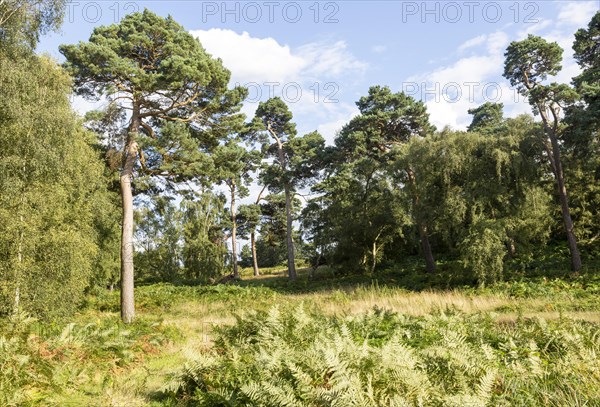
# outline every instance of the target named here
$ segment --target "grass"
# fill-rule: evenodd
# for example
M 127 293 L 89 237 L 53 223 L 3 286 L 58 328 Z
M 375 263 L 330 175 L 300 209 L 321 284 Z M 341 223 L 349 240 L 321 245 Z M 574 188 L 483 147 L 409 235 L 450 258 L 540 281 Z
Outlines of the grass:
M 434 285 L 415 291 L 407 289 L 410 277 L 391 271 L 379 273 L 375 279 L 367 276 L 337 276 L 326 268 L 319 269 L 313 278 L 308 278 L 308 269 L 301 269 L 298 282 L 288 283 L 282 268 L 273 268 L 256 278 L 251 276 L 251 270 L 242 270 L 243 280 L 235 285 L 205 286 L 179 286 L 168 284 L 158 284 L 136 287 L 137 321 L 129 326 L 120 325 L 118 312 L 119 292 L 99 291 L 88 297 L 86 305 L 70 325 L 47 327 L 41 332 L 35 321 L 17 322 L 4 321 L 0 329 L 0 346 L 5 351 L 0 353 L 0 393 L 4 395 L 0 405 L 58 405 L 145 406 L 178 405 L 185 399 L 168 397 L 167 387 L 172 377 L 180 375 L 186 362 L 197 359 L 199 354 L 209 354 L 218 348 L 219 327 L 230 327 L 236 324 L 236 316 L 252 313 L 267 313 L 276 305 L 289 309 L 300 309 L 333 323 L 369 314 L 375 309 L 384 309 L 416 323 L 441 313 L 456 314 L 462 320 L 473 318 L 487 321 L 499 335 L 524 321 L 581 321 L 596 326 L 600 321 L 600 282 L 592 274 L 566 279 L 533 279 L 499 284 L 493 287 L 444 289 Z

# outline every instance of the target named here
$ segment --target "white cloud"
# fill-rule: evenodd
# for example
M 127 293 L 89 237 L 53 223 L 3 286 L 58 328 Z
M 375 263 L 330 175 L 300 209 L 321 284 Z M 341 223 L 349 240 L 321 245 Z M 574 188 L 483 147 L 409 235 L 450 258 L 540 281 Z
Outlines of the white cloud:
M 482 44 L 485 43 L 487 36 L 485 35 L 480 35 L 478 36 L 470 39 L 465 42 L 459 46 L 458 50 L 461 52 L 465 51 L 465 50 Z
M 308 62 L 301 57 L 293 54 L 288 45 L 282 45 L 272 38 L 258 38 L 252 37 L 246 32 L 239 34 L 231 30 L 221 29 L 210 29 L 208 30 L 196 30 L 190 32 L 194 37 L 198 38 L 206 50 L 214 56 L 222 59 L 224 64 L 232 73 L 232 81 L 242 83 L 256 82 L 260 83 L 277 81 L 284 82 L 296 77 L 301 70 L 306 67 Z
M 368 65 L 354 57 L 344 41 L 330 42 L 312 42 L 299 47 L 293 50 L 287 45 L 282 45 L 272 37 L 262 38 L 252 37 L 247 31 L 239 34 L 234 31 L 226 29 L 190 30 L 192 35 L 198 38 L 207 51 L 214 56 L 222 59 L 224 64 L 232 73 L 233 82 L 245 83 L 254 82 L 262 84 L 266 82 L 276 82 L 283 83 L 292 81 L 299 82 L 306 81 L 309 76 L 328 77 L 338 76 L 349 73 L 363 73 Z
M 492 33 L 472 38 L 459 46 L 458 52 L 477 47 L 478 53 L 470 56 L 461 58 L 450 64 L 409 79 L 417 85 L 418 93 L 413 95 L 418 99 L 424 100 L 430 115 L 431 122 L 440 129 L 447 125 L 455 129 L 465 129 L 471 121 L 471 117 L 468 113 L 469 109 L 487 101 L 494 102 L 503 102 L 507 106 L 513 104 L 514 93 L 502 77 L 504 51 L 509 41 L 509 35 L 501 30 Z M 512 109 L 506 109 L 512 113 L 517 111 Z
M 503 54 L 509 42 L 509 38 L 507 34 L 501 31 L 497 31 L 489 35 L 487 41 L 487 49 L 490 54 L 495 55 L 499 53 Z
M 338 41 L 332 44 L 324 42 L 314 43 L 310 43 L 298 48 L 297 53 L 307 64 L 306 73 L 311 75 L 328 76 L 338 76 L 348 72 L 357 73 L 363 73 L 366 69 L 368 65 L 364 62 L 357 60 L 347 49 L 347 44 L 343 41 Z
M 71 106 L 79 115 L 83 117 L 88 111 L 99 109 L 105 106 L 107 102 L 103 97 L 98 101 L 90 101 L 86 99 L 81 96 L 77 96 L 73 95 L 71 99 Z
M 505 32 L 501 31 L 497 31 L 486 36 L 485 34 L 470 39 L 465 42 L 458 47 L 459 54 L 468 49 L 480 46 L 485 44 L 487 49 L 490 54 L 494 54 L 503 49 L 507 47 L 508 41 L 508 36 Z
M 245 32 L 239 34 L 231 30 L 224 29 L 192 30 L 192 35 L 198 38 L 207 51 L 215 57 L 221 58 L 224 64 L 232 73 L 232 83 L 239 83 L 243 85 L 253 84 L 249 88 L 251 100 L 245 101 L 242 111 L 249 117 L 253 117 L 259 101 L 263 101 L 272 96 L 280 96 L 288 105 L 298 125 L 299 134 L 318 129 L 323 132 L 328 142 L 332 141 L 338 127 L 347 121 L 350 113 L 356 110 L 353 105 L 338 102 L 341 91 L 341 78 L 353 80 L 355 76 L 364 74 L 369 65 L 357 58 L 349 51 L 346 41 L 329 41 L 311 42 L 295 48 L 284 45 L 272 38 L 256 38 Z M 271 89 L 264 82 L 276 82 Z
M 417 83 L 426 82 L 432 84 L 431 89 L 435 86 L 443 87 L 451 83 L 466 83 L 475 82 L 479 83 L 492 74 L 498 72 L 499 68 L 502 64 L 502 55 L 479 55 L 460 59 L 451 65 L 409 78 L 408 81 Z
M 558 18 L 558 25 L 576 26 L 578 28 L 586 27 L 594 14 L 600 9 L 598 1 L 574 1 L 572 2 L 564 3 L 560 4 Z

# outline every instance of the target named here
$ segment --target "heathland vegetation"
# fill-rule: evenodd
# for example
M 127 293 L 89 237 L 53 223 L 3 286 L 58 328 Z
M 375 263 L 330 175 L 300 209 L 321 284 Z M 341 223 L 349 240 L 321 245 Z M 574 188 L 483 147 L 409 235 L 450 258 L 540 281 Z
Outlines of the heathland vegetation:
M 0 311 L 0 405 L 409 406 L 600 406 L 600 102 L 600 12 L 574 34 L 573 51 L 582 72 L 568 85 L 550 81 L 561 70 L 562 50 L 558 44 L 533 35 L 511 43 L 505 51 L 504 78 L 530 103 L 532 115 L 504 118 L 503 104 L 487 103 L 469 110 L 473 121 L 466 131 L 433 127 L 424 102 L 385 86 L 373 85 L 356 103 L 359 113 L 342 127 L 330 146 L 317 131 L 299 135 L 289 107 L 278 97 L 261 102 L 251 119 L 240 112 L 249 90 L 230 86 L 230 71 L 177 22 L 146 10 L 125 16 L 118 24 L 96 27 L 87 42 L 60 46 L 64 64 L 34 53 L 39 36 L 60 26 L 65 7 L 64 1 L 0 1 Z M 103 108 L 78 117 L 68 100 L 72 93 L 102 102 Z

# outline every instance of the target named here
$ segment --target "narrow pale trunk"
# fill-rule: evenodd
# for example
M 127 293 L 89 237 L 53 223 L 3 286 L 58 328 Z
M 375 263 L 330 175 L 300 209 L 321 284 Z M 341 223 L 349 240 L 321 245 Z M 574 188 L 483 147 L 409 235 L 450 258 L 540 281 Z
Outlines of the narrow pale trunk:
M 237 257 L 236 236 L 237 238 L 237 225 L 235 213 L 235 192 L 236 188 L 235 181 L 232 180 L 230 185 L 231 197 L 231 206 L 230 206 L 232 226 L 232 237 L 231 235 L 232 243 L 232 252 L 233 274 L 235 279 L 239 279 L 239 275 Z
M 135 315 L 134 295 L 133 232 L 134 221 L 133 214 L 133 201 L 131 181 L 138 152 L 138 146 L 136 140 L 136 136 L 140 125 L 139 112 L 139 107 L 134 105 L 133 114 L 127 141 L 124 152 L 125 153 L 123 169 L 120 175 L 120 183 L 122 202 L 122 228 L 121 251 L 121 317 L 124 323 L 131 323 Z
M 550 122 L 546 111 L 542 106 L 538 106 L 544 125 L 546 133 L 551 143 L 551 149 L 546 149 L 555 178 L 557 190 L 559 197 L 564 226 L 567 235 L 567 239 L 571 255 L 571 261 L 572 271 L 576 272 L 580 270 L 582 266 L 581 256 L 578 249 L 574 226 L 570 213 L 570 209 L 568 201 L 568 196 L 564 178 L 564 175 L 561 158 L 560 146 L 558 142 L 556 131 L 556 126 L 550 126 Z M 558 112 L 552 112 L 555 116 L 555 123 L 557 122 Z
M 372 260 L 371 264 L 370 271 L 371 276 L 373 276 L 375 271 L 377 259 L 377 245 L 376 241 L 374 241 L 372 247 Z
M 509 256 L 512 258 L 516 256 L 516 248 L 514 238 L 510 237 L 509 240 L 508 246 L 509 252 Z
M 426 265 L 426 269 L 429 274 L 435 272 L 436 266 L 428 236 L 428 232 L 426 224 L 422 220 L 418 212 L 419 211 L 418 207 L 420 202 L 416 187 L 416 179 L 413 171 L 409 168 L 407 171 L 408 175 L 413 191 L 413 205 L 415 213 L 415 218 L 417 225 L 420 240 Z
M 15 287 L 13 307 L 13 312 L 15 315 L 19 313 L 21 300 L 21 282 L 23 267 L 23 262 L 24 224 L 24 215 L 21 213 L 19 217 L 20 222 L 17 242 L 17 264 L 15 274 Z M 21 191 L 20 200 L 20 211 L 23 211 L 25 206 L 25 196 L 24 191 Z M 22 168 L 22 175 L 26 176 L 26 165 L 23 161 Z
M 291 194 L 288 186 L 286 184 L 285 189 L 286 211 L 286 227 L 287 231 L 286 234 L 288 265 L 288 275 L 290 280 L 295 280 L 297 276 L 295 267 L 294 250 L 294 246 L 292 233 L 293 229 L 292 210 Z
M 256 242 L 255 230 L 252 230 L 250 235 L 251 239 L 251 247 L 253 264 L 254 276 L 258 276 L 260 275 L 259 270 L 257 259 Z M 267 187 L 265 184 L 261 190 L 258 195 L 255 204 L 258 205 L 262 199 L 262 195 Z
M 257 260 L 256 244 L 255 237 L 255 233 L 253 230 L 250 235 L 251 241 L 251 248 L 252 254 L 253 266 L 254 276 L 258 276 L 260 275 Z
M 22 228 L 19 232 L 17 252 L 17 270 L 15 278 L 15 290 L 14 299 L 13 312 L 15 315 L 19 313 L 20 309 L 20 303 L 21 295 L 20 284 L 21 274 L 23 262 L 23 244 L 24 234 Z M 23 225 L 24 219 L 23 215 L 20 215 L 20 219 L 21 225 Z

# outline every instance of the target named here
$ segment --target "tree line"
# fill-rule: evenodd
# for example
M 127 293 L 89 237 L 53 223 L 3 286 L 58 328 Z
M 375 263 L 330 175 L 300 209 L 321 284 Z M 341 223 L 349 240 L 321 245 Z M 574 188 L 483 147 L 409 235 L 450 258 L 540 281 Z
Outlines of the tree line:
M 134 279 L 214 281 L 228 271 L 240 278 L 238 259 L 259 274 L 259 267 L 287 263 L 288 277 L 295 280 L 297 256 L 317 266 L 324 262 L 339 273 L 370 273 L 417 258 L 424 275 L 458 274 L 472 284 L 493 284 L 516 266 L 525 270 L 544 246 L 565 247 L 574 273 L 597 254 L 600 160 L 598 139 L 600 82 L 600 13 L 576 33 L 573 48 L 582 73 L 570 85 L 547 82 L 561 70 L 562 48 L 534 35 L 510 44 L 505 53 L 504 77 L 528 100 L 534 114 L 505 119 L 502 104 L 486 103 L 469 111 L 473 120 L 466 131 L 434 128 L 423 102 L 384 86 L 373 86 L 356 103 L 360 113 L 343 126 L 329 147 L 317 131 L 298 136 L 290 108 L 278 97 L 261 102 L 250 121 L 239 111 L 248 93 L 244 87 L 229 88 L 230 72 L 178 23 L 146 10 L 126 16 L 119 23 L 95 28 L 88 41 L 59 47 L 66 60 L 62 66 L 33 52 L 40 34 L 59 26 L 65 3 L 58 1 L 26 2 L 14 1 L 0 4 L 0 19 L 6 27 L 0 49 L 0 158 L 2 191 L 0 206 L 0 301 L 3 314 L 24 311 L 43 316 L 69 315 L 94 287 L 121 287 L 121 318 L 128 323 L 134 318 Z M 104 107 L 79 118 L 69 105 L 70 92 L 102 103 Z M 240 238 L 250 240 L 240 251 L 238 244 Z M 251 204 L 238 204 L 245 197 Z

